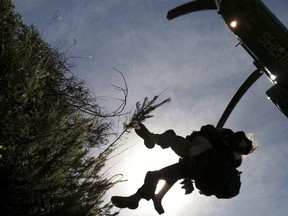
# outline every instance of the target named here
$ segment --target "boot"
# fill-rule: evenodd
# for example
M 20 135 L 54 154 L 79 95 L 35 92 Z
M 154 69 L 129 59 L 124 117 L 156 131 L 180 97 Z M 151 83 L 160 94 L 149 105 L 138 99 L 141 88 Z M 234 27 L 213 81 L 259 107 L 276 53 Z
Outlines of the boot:
M 156 194 L 153 199 L 154 206 L 155 210 L 159 213 L 157 214 L 163 214 L 165 212 L 161 202 L 162 201 L 162 197 Z
M 165 212 L 161 202 L 162 202 L 162 199 L 168 191 L 169 191 L 173 184 L 171 185 L 169 185 L 166 181 L 164 185 L 161 189 L 158 194 L 155 194 L 153 198 L 153 202 L 155 210 L 159 213 L 157 214 L 163 214 Z
M 136 134 L 141 137 L 144 141 L 145 146 L 150 149 L 152 149 L 155 145 L 155 140 L 153 136 L 155 135 L 149 131 L 142 123 L 139 123 L 139 129 L 135 129 Z
M 135 193 L 135 194 L 128 197 L 114 196 L 111 199 L 112 202 L 116 207 L 123 208 L 135 209 L 138 208 L 138 204 L 141 198 L 141 195 L 137 193 Z

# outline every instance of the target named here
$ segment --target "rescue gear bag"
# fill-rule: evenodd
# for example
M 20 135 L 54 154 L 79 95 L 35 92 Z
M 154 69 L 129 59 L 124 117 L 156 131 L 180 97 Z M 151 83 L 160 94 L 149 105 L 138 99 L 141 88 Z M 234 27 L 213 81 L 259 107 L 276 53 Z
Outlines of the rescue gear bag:
M 212 154 L 207 165 L 203 171 L 203 172 L 199 177 L 195 179 L 195 185 L 201 194 L 208 196 L 214 195 L 218 198 L 222 199 L 226 199 L 234 197 L 238 195 L 240 191 L 241 184 L 240 177 L 241 172 L 225 163 L 224 161 L 218 158 L 216 154 Z

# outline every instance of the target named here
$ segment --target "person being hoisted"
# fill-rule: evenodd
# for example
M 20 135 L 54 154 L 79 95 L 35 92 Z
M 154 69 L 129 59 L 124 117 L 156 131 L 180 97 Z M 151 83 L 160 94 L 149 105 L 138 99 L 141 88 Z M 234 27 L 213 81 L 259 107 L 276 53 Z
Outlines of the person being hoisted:
M 160 146 L 164 149 L 169 147 L 180 157 L 179 162 L 156 171 L 148 171 L 145 176 L 144 183 L 133 195 L 125 197 L 119 196 L 114 196 L 110 199 L 114 205 L 120 208 L 136 209 L 141 199 L 152 200 L 156 211 L 160 214 L 165 213 L 161 203 L 162 198 L 168 191 L 178 180 L 183 179 L 182 183 L 185 190 L 185 194 L 190 194 L 194 189 L 193 182 L 201 194 L 208 196 L 214 195 L 218 198 L 231 198 L 239 194 L 241 184 L 240 179 L 240 172 L 236 169 L 242 164 L 242 155 L 247 155 L 251 153 L 256 149 L 256 145 L 248 138 L 243 131 L 234 132 L 230 129 L 216 128 L 212 125 L 206 125 L 201 127 L 200 131 L 193 131 L 191 135 L 187 136 L 186 138 L 176 135 L 173 130 L 168 130 L 161 134 L 156 134 L 152 133 L 140 122 L 135 130 L 136 134 L 142 138 L 146 147 L 152 149 L 156 144 Z M 159 180 L 165 180 L 165 183 L 159 193 L 155 194 L 156 187 Z

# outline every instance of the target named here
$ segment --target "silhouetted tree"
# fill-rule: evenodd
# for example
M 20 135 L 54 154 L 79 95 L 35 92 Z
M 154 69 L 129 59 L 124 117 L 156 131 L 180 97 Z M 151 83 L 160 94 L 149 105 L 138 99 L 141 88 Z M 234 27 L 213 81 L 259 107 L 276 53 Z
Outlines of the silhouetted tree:
M 107 154 L 100 157 L 89 157 L 88 154 L 92 148 L 106 145 L 111 131 L 111 123 L 105 120 L 106 115 L 102 110 L 91 95 L 89 90 L 85 88 L 84 83 L 72 74 L 66 57 L 43 41 L 35 28 L 24 25 L 21 21 L 20 15 L 14 12 L 14 7 L 10 0 L 1 0 L 0 11 L 0 39 L 1 43 L 0 62 L 1 73 L 0 78 L 0 111 L 0 141 L 1 151 L 0 168 L 1 174 L 0 181 L 0 210 L 2 215 L 106 215 L 110 214 L 110 204 L 103 205 L 104 194 L 116 182 L 101 175 L 100 172 L 105 163 Z
M 67 57 L 43 41 L 38 31 L 32 26 L 27 26 L 21 22 L 21 16 L 14 11 L 14 7 L 10 0 L 1 0 L 0 9 L 0 109 L 0 214 L 7 216 L 69 216 L 116 215 L 117 212 L 111 213 L 111 203 L 104 203 L 105 193 L 118 181 L 115 176 L 108 178 L 102 171 L 109 154 L 114 151 L 118 139 L 129 129 L 125 126 L 122 132 L 111 144 L 109 139 L 113 131 L 111 122 L 107 118 L 122 115 L 126 104 L 127 94 L 126 89 L 119 88 L 124 94 L 123 104 L 112 113 L 107 113 L 99 106 L 89 90 L 85 86 L 83 82 L 71 73 Z M 150 116 L 150 112 L 167 101 L 157 104 L 156 97 L 151 101 L 145 99 L 142 107 L 138 104 L 135 112 L 128 126 L 133 127 L 139 122 Z M 90 156 L 92 148 L 102 148 L 106 149 L 96 156 Z

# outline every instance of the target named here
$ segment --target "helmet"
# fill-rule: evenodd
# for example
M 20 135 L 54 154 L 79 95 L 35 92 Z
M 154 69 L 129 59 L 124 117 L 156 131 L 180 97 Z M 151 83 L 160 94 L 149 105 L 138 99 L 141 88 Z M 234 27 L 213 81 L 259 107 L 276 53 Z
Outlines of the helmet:
M 237 141 L 237 145 L 236 149 L 240 154 L 247 155 L 253 151 L 253 146 L 252 141 L 247 138 L 246 134 L 242 131 L 239 131 L 235 133 L 235 136 Z

